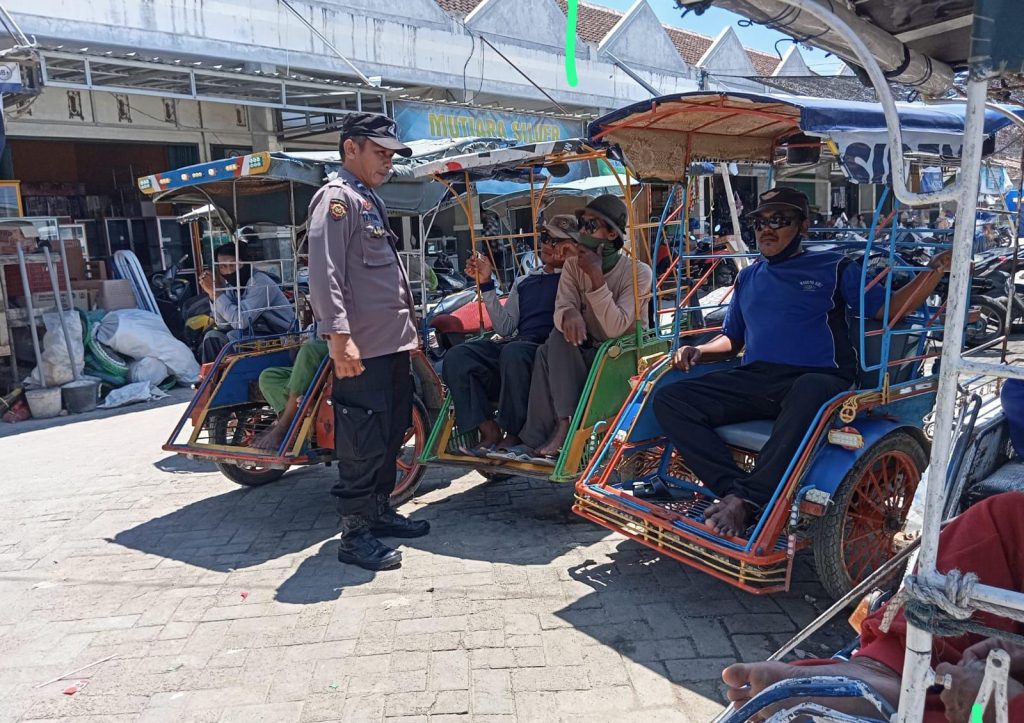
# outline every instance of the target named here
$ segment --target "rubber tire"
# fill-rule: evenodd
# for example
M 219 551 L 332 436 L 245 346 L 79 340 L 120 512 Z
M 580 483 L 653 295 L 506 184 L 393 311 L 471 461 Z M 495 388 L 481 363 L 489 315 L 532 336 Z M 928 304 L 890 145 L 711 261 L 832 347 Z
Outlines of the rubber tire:
M 414 497 L 421 483 L 426 470 L 426 465 L 417 462 L 401 481 L 397 484 L 391 496 L 392 505 L 397 506 Z M 418 397 L 414 397 L 412 411 L 412 427 L 417 430 L 417 440 L 414 450 L 414 460 L 418 460 L 422 454 L 432 427 L 428 412 L 424 404 Z
M 241 467 L 237 464 L 224 461 L 216 461 L 215 464 L 222 474 L 230 480 L 242 486 L 253 487 L 263 486 L 278 480 L 286 473 L 287 469 L 269 468 L 250 469 Z M 238 411 L 219 416 L 210 423 L 211 437 L 215 444 L 230 445 L 240 445 L 242 440 L 238 438 L 238 426 L 229 441 L 228 439 L 228 423 L 233 415 L 250 415 L 255 412 L 265 411 L 264 406 L 249 406 Z
M 965 337 L 965 345 L 969 347 L 977 346 L 981 345 L 998 337 L 1004 333 L 1005 325 L 1005 306 L 1000 305 L 997 301 L 987 297 L 980 297 L 971 304 L 980 307 L 983 319 L 987 316 L 993 316 L 999 320 L 998 331 L 991 332 L 986 331 L 972 334 L 969 327 Z
M 862 580 L 852 580 L 846 569 L 844 551 L 847 513 L 859 480 L 865 470 L 869 467 L 883 454 L 890 452 L 900 452 L 910 457 L 917 471 L 917 479 L 910 482 L 905 507 L 907 512 L 924 470 L 928 464 L 928 455 L 916 438 L 906 431 L 897 430 L 887 435 L 874 444 L 853 466 L 843 479 L 832 498 L 828 511 L 823 517 L 818 518 L 812 530 L 812 546 L 817 574 L 824 588 L 833 599 L 839 599 Z M 906 521 L 906 514 L 898 522 L 896 532 L 901 530 Z

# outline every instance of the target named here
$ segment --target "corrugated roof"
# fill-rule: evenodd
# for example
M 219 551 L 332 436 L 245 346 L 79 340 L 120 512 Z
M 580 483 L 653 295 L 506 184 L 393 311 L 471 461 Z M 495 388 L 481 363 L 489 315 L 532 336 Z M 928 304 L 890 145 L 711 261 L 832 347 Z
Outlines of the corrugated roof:
M 624 14 L 612 9 L 579 1 L 577 24 L 577 35 L 583 41 L 596 44 L 606 37 L 615 25 L 620 21 Z M 685 62 L 693 66 L 714 42 L 714 38 L 673 26 L 663 25 L 670 39 Z M 770 76 L 780 61 L 773 55 L 750 49 L 745 49 L 759 75 Z M 440 7 L 449 14 L 465 17 L 484 0 L 436 0 Z M 567 0 L 556 0 L 563 13 L 567 13 Z

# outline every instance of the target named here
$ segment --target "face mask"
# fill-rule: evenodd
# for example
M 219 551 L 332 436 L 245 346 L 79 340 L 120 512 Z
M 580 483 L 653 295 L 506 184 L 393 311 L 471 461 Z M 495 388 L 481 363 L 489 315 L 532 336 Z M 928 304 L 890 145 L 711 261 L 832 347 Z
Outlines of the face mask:
M 580 245 L 595 251 L 603 244 L 602 257 L 602 271 L 605 273 L 609 272 L 615 266 L 619 259 L 620 251 L 616 246 L 616 242 L 609 240 L 596 238 L 587 234 L 581 234 L 579 240 Z
M 784 261 L 800 252 L 802 239 L 801 234 L 797 234 L 783 250 L 777 254 L 771 257 L 765 257 L 769 264 L 774 264 Z
M 228 275 L 223 275 L 224 279 L 230 287 L 246 286 L 251 276 L 251 269 L 247 266 L 241 266 L 235 273 Z

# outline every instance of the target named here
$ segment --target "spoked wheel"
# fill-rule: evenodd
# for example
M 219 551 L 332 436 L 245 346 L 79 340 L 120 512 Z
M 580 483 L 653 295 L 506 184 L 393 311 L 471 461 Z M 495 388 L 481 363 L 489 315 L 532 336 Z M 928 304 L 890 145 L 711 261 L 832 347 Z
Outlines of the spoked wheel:
M 1006 309 L 994 300 L 982 297 L 975 302 L 980 311 L 980 318 L 976 323 L 968 325 L 965 337 L 965 341 L 968 346 L 977 346 L 996 339 L 1004 333 Z
M 391 496 L 392 503 L 397 505 L 409 499 L 414 495 L 422 480 L 426 467 L 419 462 L 420 457 L 424 449 L 430 429 L 427 411 L 422 402 L 417 397 L 413 402 L 412 417 L 412 424 L 406 435 L 403 447 L 400 451 L 397 461 L 398 475 L 398 480 Z
M 211 437 L 214 444 L 242 447 L 249 447 L 257 434 L 268 427 L 276 421 L 276 415 L 270 407 L 261 405 L 236 409 L 218 416 L 211 423 Z M 285 473 L 285 469 L 267 467 L 248 462 L 238 462 L 216 461 L 216 466 L 229 479 L 243 486 L 261 486 L 280 479 Z
M 813 547 L 816 567 L 821 582 L 831 596 L 838 599 L 880 567 L 898 552 L 899 535 L 906 521 L 915 492 L 927 463 L 927 456 L 917 439 L 905 432 L 897 431 L 886 436 L 871 447 L 846 475 L 834 495 L 829 512 L 818 520 L 813 533 Z

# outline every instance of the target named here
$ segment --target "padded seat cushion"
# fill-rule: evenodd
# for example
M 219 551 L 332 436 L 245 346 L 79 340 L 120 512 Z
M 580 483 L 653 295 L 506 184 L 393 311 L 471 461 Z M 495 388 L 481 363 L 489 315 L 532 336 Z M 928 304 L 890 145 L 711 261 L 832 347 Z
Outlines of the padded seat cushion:
M 762 420 L 754 420 L 715 427 L 715 432 L 729 445 L 750 451 L 759 452 L 770 437 L 774 424 L 774 420 L 766 419 Z

